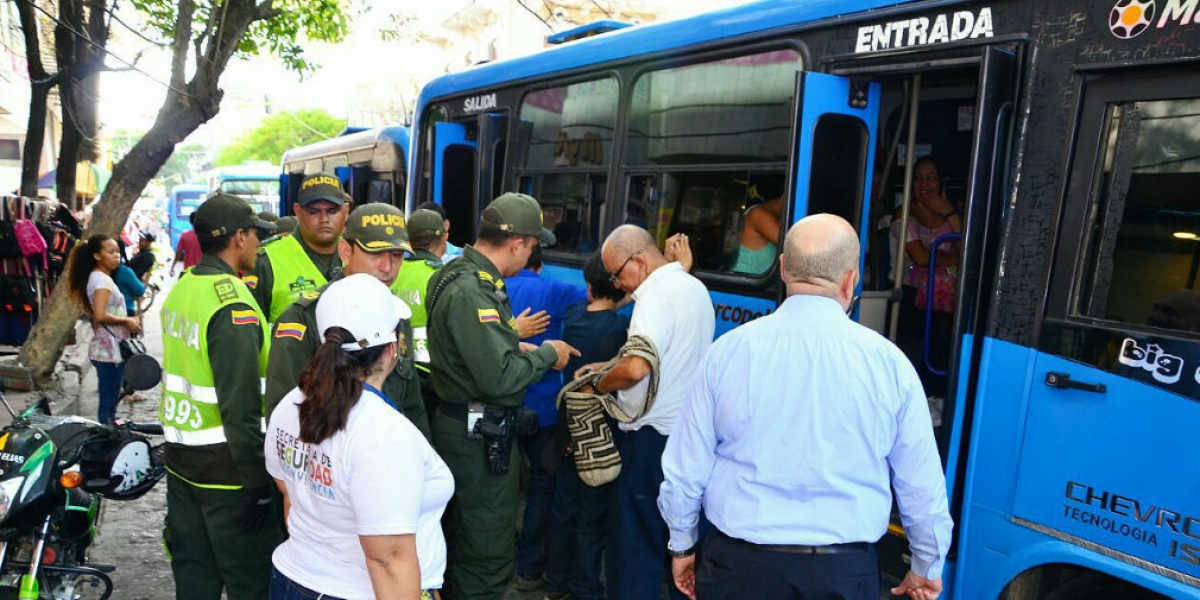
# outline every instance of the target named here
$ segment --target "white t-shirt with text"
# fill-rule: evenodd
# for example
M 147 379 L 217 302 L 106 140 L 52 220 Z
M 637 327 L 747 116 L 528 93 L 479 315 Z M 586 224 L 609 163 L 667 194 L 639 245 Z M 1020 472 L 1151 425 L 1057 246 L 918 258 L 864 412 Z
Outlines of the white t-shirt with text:
M 315 446 L 299 441 L 299 404 L 305 399 L 301 390 L 295 389 L 282 399 L 271 415 L 264 445 L 267 470 L 273 477 L 285 483 L 291 505 L 287 523 L 289 539 L 275 550 L 272 562 L 279 571 L 297 583 L 324 594 L 354 600 L 375 598 L 358 536 L 416 534 L 416 545 L 421 574 L 421 589 L 441 588 L 446 562 L 446 547 L 439 520 L 454 490 L 453 477 L 444 462 L 414 426 L 373 392 L 365 390 L 350 412 L 345 428 Z

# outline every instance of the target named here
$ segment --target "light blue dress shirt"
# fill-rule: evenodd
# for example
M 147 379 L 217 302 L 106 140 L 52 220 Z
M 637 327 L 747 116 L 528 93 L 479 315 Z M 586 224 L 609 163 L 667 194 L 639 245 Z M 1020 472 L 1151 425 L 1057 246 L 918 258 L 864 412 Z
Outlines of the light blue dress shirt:
M 899 349 L 877 333 L 850 320 L 836 301 L 822 297 L 794 294 L 773 314 L 751 322 L 713 342 L 662 457 L 665 477 L 657 504 L 670 531 L 672 549 L 686 549 L 696 544 L 698 515 L 702 504 L 708 519 L 726 535 L 760 544 L 822 545 L 878 541 L 885 533 L 890 519 L 893 485 L 912 552 L 912 571 L 927 578 L 940 577 L 952 531 L 944 478 L 925 397 L 917 373 Z

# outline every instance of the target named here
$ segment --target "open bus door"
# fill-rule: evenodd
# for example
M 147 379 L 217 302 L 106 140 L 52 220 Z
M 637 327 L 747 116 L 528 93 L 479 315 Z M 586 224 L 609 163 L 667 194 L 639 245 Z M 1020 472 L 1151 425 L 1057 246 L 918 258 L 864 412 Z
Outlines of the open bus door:
M 865 226 L 870 198 L 870 176 L 873 171 L 874 155 L 871 149 L 875 146 L 881 88 L 876 83 L 834 75 L 803 71 L 799 76 L 797 95 L 800 112 L 795 176 L 792 193 L 795 200 L 791 215 L 791 223 L 811 214 L 828 213 L 844 217 L 859 233 L 861 243 L 865 246 Z
M 498 113 L 488 113 L 479 116 L 478 155 L 478 178 L 476 186 L 477 211 L 480 211 L 492 200 L 500 195 L 503 189 L 503 175 L 505 171 L 508 120 L 507 115 Z
M 434 135 L 434 153 L 432 199 L 443 207 L 450 222 L 450 243 L 461 247 L 473 241 L 478 211 L 475 206 L 476 182 L 476 158 L 478 146 L 476 141 L 468 138 L 468 128 L 465 124 L 446 122 L 433 123 Z

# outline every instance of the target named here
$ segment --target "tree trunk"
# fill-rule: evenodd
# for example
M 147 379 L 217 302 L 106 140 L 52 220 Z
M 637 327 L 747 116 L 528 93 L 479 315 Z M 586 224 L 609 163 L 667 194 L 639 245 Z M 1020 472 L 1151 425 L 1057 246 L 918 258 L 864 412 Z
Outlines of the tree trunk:
M 44 80 L 48 79 L 41 57 L 39 24 L 34 13 L 33 0 L 20 0 L 16 2 L 20 17 L 31 87 L 31 96 L 28 121 L 22 159 L 20 194 L 24 196 L 33 197 L 37 195 L 37 183 L 44 144 L 48 97 L 51 86 Z
M 76 80 L 69 75 L 59 79 L 59 92 L 62 109 L 63 129 L 57 166 L 56 184 L 59 201 L 73 209 L 78 209 L 75 200 L 76 168 L 79 147 L 82 140 L 76 96 L 77 92 Z M 77 45 L 86 43 L 83 39 L 78 39 L 75 33 L 83 29 L 83 13 L 81 0 L 59 0 L 59 17 L 55 30 L 55 52 L 60 72 L 70 73 L 77 64 Z
M 218 87 L 220 77 L 252 22 L 275 16 L 270 0 L 225 0 L 221 5 L 221 15 L 218 24 L 211 24 L 194 44 L 196 53 L 193 78 L 184 87 L 182 70 L 188 50 L 187 41 L 192 39 L 191 16 L 195 6 L 192 0 L 178 0 L 178 19 L 170 90 L 153 126 L 125 157 L 115 165 L 103 198 L 94 206 L 93 215 L 85 236 L 97 233 L 117 235 L 145 186 L 169 158 L 177 144 L 218 113 L 223 93 Z M 50 387 L 55 365 L 69 336 L 77 310 L 72 306 L 65 284 L 55 288 L 45 311 L 21 350 L 18 360 L 32 370 L 36 385 L 42 388 Z M 65 14 L 79 5 L 80 0 L 59 0 L 66 21 L 71 21 Z M 78 134 L 78 127 L 64 125 L 64 151 L 67 132 Z M 68 95 L 64 90 L 64 122 L 67 117 Z M 69 168 L 73 194 L 74 165 Z
M 213 116 L 200 109 L 207 102 L 197 102 L 187 107 L 179 106 L 153 127 L 114 168 L 113 173 L 102 199 L 94 205 L 92 218 L 84 238 L 95 233 L 102 233 L 112 236 L 119 234 L 144 187 L 171 155 L 176 144 Z M 65 279 L 54 290 L 29 338 L 21 348 L 18 361 L 31 369 L 36 386 L 46 390 L 53 386 L 52 378 L 56 364 L 81 311 L 70 300 Z

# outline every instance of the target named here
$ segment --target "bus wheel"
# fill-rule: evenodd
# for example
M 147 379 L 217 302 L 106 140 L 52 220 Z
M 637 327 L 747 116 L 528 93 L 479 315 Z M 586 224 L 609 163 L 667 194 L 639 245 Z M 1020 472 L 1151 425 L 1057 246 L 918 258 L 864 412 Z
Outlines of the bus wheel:
M 1046 596 L 1045 600 L 1167 600 L 1167 597 L 1116 578 L 1097 573 L 1084 573 L 1070 579 Z

